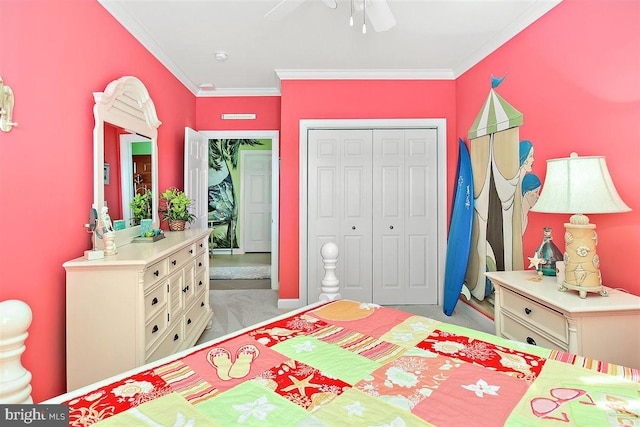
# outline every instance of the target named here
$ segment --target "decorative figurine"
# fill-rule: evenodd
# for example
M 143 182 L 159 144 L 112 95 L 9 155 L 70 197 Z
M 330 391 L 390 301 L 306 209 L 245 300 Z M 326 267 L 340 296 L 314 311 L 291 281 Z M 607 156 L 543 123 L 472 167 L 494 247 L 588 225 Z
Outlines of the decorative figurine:
M 115 232 L 111 220 L 110 216 L 108 213 L 108 207 L 104 206 L 103 205 L 102 210 L 98 224 L 98 227 L 96 232 L 97 236 L 103 240 L 104 247 L 104 251 L 105 255 L 113 255 L 117 253 L 115 239 Z
M 84 259 L 91 260 L 100 259 L 104 257 L 104 251 L 95 249 L 95 244 L 98 217 L 96 209 L 92 207 L 89 214 L 89 222 L 84 225 L 86 232 L 91 234 L 92 250 L 86 250 L 84 253 Z

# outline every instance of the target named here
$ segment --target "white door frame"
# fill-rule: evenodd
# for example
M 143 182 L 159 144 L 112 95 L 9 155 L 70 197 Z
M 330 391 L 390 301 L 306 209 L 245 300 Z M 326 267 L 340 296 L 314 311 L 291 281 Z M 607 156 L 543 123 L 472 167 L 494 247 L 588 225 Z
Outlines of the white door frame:
M 442 304 L 443 298 L 444 270 L 446 259 L 447 232 L 446 228 L 447 220 L 446 208 L 447 200 L 446 194 L 447 182 L 446 164 L 447 160 L 446 145 L 446 118 L 430 119 L 339 119 L 317 120 L 300 120 L 299 137 L 300 162 L 299 227 L 299 299 L 279 300 L 278 304 L 279 308 L 291 308 L 300 307 L 314 301 L 308 301 L 307 282 L 308 267 L 307 262 L 307 210 L 308 196 L 307 192 L 308 154 L 308 143 L 307 130 L 312 129 L 353 129 L 370 128 L 374 129 L 397 128 L 436 128 L 438 132 L 437 139 L 437 173 L 438 181 L 437 212 L 438 284 L 438 304 Z M 338 267 L 341 261 L 338 256 Z
M 279 273 L 278 269 L 279 263 L 279 255 L 278 251 L 279 237 L 278 224 L 279 226 L 279 132 L 266 130 L 262 131 L 209 131 L 204 130 L 198 131 L 210 139 L 271 139 L 272 143 L 271 154 L 272 152 L 272 200 L 271 249 L 271 289 L 279 289 Z

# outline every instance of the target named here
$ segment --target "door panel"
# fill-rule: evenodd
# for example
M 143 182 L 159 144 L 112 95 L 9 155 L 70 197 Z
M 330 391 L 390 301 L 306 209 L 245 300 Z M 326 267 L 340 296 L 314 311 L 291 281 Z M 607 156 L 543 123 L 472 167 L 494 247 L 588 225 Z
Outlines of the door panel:
M 241 185 L 242 197 L 242 223 L 240 229 L 243 236 L 243 251 L 248 252 L 271 252 L 271 246 L 272 197 L 271 188 L 271 179 L 272 175 L 271 166 L 271 150 L 261 150 L 259 151 L 243 151 L 242 156 L 242 181 Z
M 371 301 L 371 159 L 371 130 L 343 130 L 339 131 L 309 130 L 308 163 L 308 244 L 308 302 L 316 301 L 321 291 L 321 281 L 324 275 L 320 254 L 321 245 L 331 240 L 338 245 L 340 253 L 336 274 L 340 282 L 341 294 L 345 298 L 363 301 Z
M 207 188 L 208 184 L 208 143 L 205 136 L 192 129 L 185 127 L 185 134 L 184 173 L 185 193 L 192 202 L 190 210 L 197 218 L 191 223 L 191 227 L 196 228 L 207 228 L 208 208 Z

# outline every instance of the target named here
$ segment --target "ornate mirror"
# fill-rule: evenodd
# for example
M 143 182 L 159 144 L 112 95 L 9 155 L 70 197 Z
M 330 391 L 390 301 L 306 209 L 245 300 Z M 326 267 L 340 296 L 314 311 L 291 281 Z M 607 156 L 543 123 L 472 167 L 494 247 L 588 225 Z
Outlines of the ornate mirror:
M 124 245 L 140 234 L 140 228 L 133 216 L 130 204 L 136 194 L 151 192 L 151 216 L 154 228 L 159 228 L 158 207 L 157 129 L 161 123 L 157 117 L 154 105 L 144 84 L 136 77 L 124 76 L 108 84 L 104 91 L 94 93 L 95 104 L 94 109 L 95 124 L 94 131 L 94 206 L 99 213 L 106 204 L 116 231 L 116 246 Z

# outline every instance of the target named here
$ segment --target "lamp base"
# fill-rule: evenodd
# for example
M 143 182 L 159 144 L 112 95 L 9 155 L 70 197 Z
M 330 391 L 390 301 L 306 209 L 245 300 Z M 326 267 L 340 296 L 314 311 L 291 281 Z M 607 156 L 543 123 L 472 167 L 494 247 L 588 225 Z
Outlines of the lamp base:
M 588 287 L 578 286 L 570 284 L 565 281 L 561 284 L 558 285 L 558 291 L 564 292 L 569 289 L 574 290 L 578 290 L 580 298 L 585 299 L 588 292 L 598 292 L 603 297 L 608 297 L 608 291 L 602 286 L 592 286 Z

